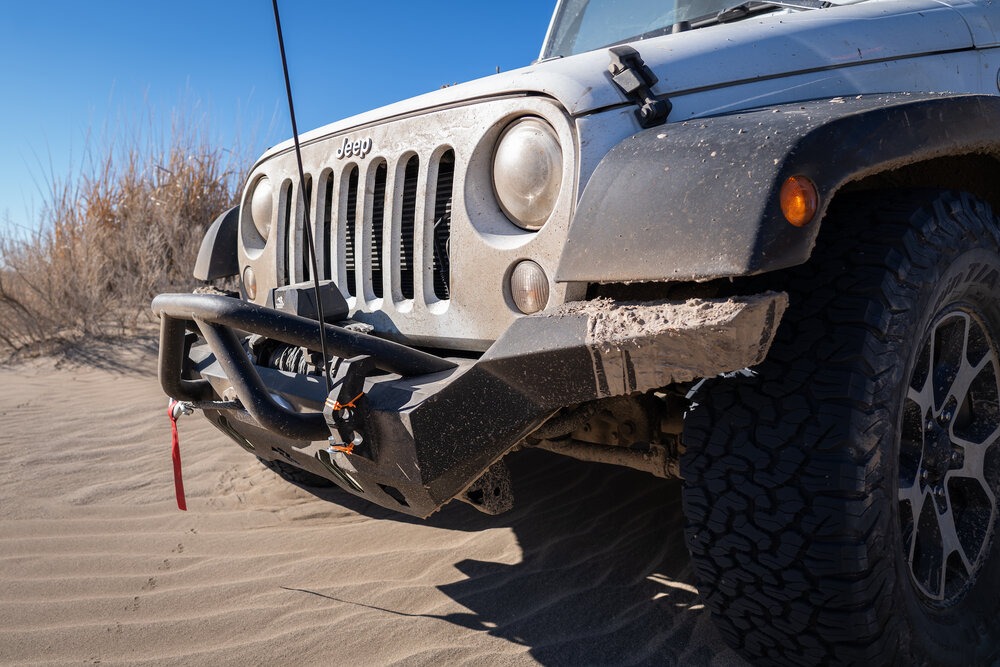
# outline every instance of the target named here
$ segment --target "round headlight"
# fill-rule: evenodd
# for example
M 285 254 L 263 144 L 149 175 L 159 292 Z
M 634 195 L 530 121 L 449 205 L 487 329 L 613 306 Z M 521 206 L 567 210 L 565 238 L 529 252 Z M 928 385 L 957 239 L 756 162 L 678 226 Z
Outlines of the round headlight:
M 563 163 L 562 151 L 556 134 L 553 128 L 539 118 L 527 117 L 516 121 L 507 127 L 500 136 L 494 153 L 493 166 L 493 177 L 494 189 L 500 206 L 512 222 L 528 230 L 537 230 L 544 224 L 554 209 L 561 186 Z
M 251 197 L 250 212 L 253 224 L 265 242 L 269 236 L 271 226 L 273 206 L 273 193 L 270 181 L 265 175 L 256 181 Z
M 542 310 L 546 307 L 549 296 L 549 284 L 543 269 L 533 261 L 527 260 L 519 263 L 512 272 L 510 279 L 511 296 L 518 309 L 525 314 L 531 314 Z

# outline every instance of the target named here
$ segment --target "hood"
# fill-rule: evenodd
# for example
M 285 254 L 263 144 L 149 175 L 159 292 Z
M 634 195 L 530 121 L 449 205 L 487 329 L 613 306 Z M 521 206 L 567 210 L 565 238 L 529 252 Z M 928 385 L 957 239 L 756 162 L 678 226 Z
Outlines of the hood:
M 972 32 L 960 12 L 935 0 L 879 0 L 818 10 L 774 14 L 632 43 L 660 79 L 653 92 L 670 97 L 732 84 L 938 52 L 973 48 Z M 629 103 L 607 75 L 609 57 L 606 48 L 585 53 L 536 63 L 530 66 L 428 93 L 333 123 L 301 135 L 302 143 L 316 142 L 329 135 L 430 109 L 466 103 L 478 99 L 521 94 L 542 94 L 556 99 L 573 117 Z M 291 148 L 291 139 L 268 150 L 262 160 Z

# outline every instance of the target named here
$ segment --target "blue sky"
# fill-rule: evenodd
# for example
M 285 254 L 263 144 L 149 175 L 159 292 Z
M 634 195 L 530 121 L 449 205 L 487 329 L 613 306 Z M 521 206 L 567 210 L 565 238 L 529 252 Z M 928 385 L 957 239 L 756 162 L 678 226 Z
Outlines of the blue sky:
M 139 124 L 158 133 L 169 129 L 171 115 L 179 111 L 207 130 L 214 144 L 225 146 L 240 138 L 254 153 L 291 136 L 270 0 L 54 1 L 2 1 L 0 11 L 0 227 L 6 218 L 18 226 L 35 227 L 48 183 L 68 177 L 86 161 L 86 151 L 99 152 L 126 128 Z M 343 117 L 455 83 L 526 65 L 537 56 L 555 0 L 345 2 L 312 0 L 279 0 L 300 132 Z

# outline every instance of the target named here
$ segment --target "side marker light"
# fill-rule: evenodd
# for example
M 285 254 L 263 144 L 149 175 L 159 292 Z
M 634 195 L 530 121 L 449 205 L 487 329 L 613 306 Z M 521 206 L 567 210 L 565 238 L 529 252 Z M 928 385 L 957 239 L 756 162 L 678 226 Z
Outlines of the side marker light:
M 819 196 L 816 186 L 809 178 L 799 175 L 788 177 L 780 189 L 780 204 L 782 212 L 787 222 L 796 227 L 803 227 L 807 225 L 814 219 L 819 207 Z

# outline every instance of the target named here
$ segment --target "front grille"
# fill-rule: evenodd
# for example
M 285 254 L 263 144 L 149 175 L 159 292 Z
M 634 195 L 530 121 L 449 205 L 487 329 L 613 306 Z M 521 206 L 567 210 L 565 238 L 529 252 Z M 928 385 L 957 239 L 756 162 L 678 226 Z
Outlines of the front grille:
M 305 218 L 309 216 L 316 242 L 317 274 L 335 282 L 346 299 L 352 319 L 372 325 L 379 334 L 408 344 L 453 350 L 484 352 L 521 314 L 510 301 L 507 276 L 513 265 L 530 257 L 551 276 L 555 273 L 573 211 L 578 165 L 573 121 L 556 102 L 542 95 L 515 94 L 418 109 L 380 117 L 377 112 L 335 123 L 302 136 L 302 179 L 291 141 L 268 152 L 253 169 L 248 184 L 265 175 L 275 185 L 273 239 L 260 248 L 249 217 L 252 189 L 246 189 L 241 214 L 240 261 L 258 274 L 258 304 L 264 304 L 273 287 L 307 281 L 312 267 L 306 263 Z M 543 118 L 564 140 L 563 187 L 553 214 L 541 230 L 529 232 L 512 223 L 497 204 L 492 182 L 492 152 L 499 136 L 510 120 L 526 116 Z M 581 287 L 551 283 L 550 307 L 565 300 L 569 289 L 575 299 Z
M 285 230 L 283 284 L 309 280 L 310 273 L 302 222 L 304 201 L 309 201 L 316 214 L 312 216 L 321 276 L 336 281 L 345 296 L 380 300 L 391 295 L 395 301 L 425 298 L 418 294 L 416 275 L 427 275 L 430 280 L 425 289 L 426 301 L 447 301 L 450 297 L 450 246 L 452 195 L 455 171 L 455 153 L 448 148 L 432 161 L 410 153 L 395 165 L 378 156 L 361 164 L 350 164 L 339 173 L 325 168 L 319 178 L 319 194 L 314 200 L 309 192 L 313 176 L 306 174 L 306 193 L 288 183 L 281 223 Z M 425 193 L 425 212 L 419 205 L 421 176 L 430 192 Z M 434 172 L 422 173 L 432 166 Z

